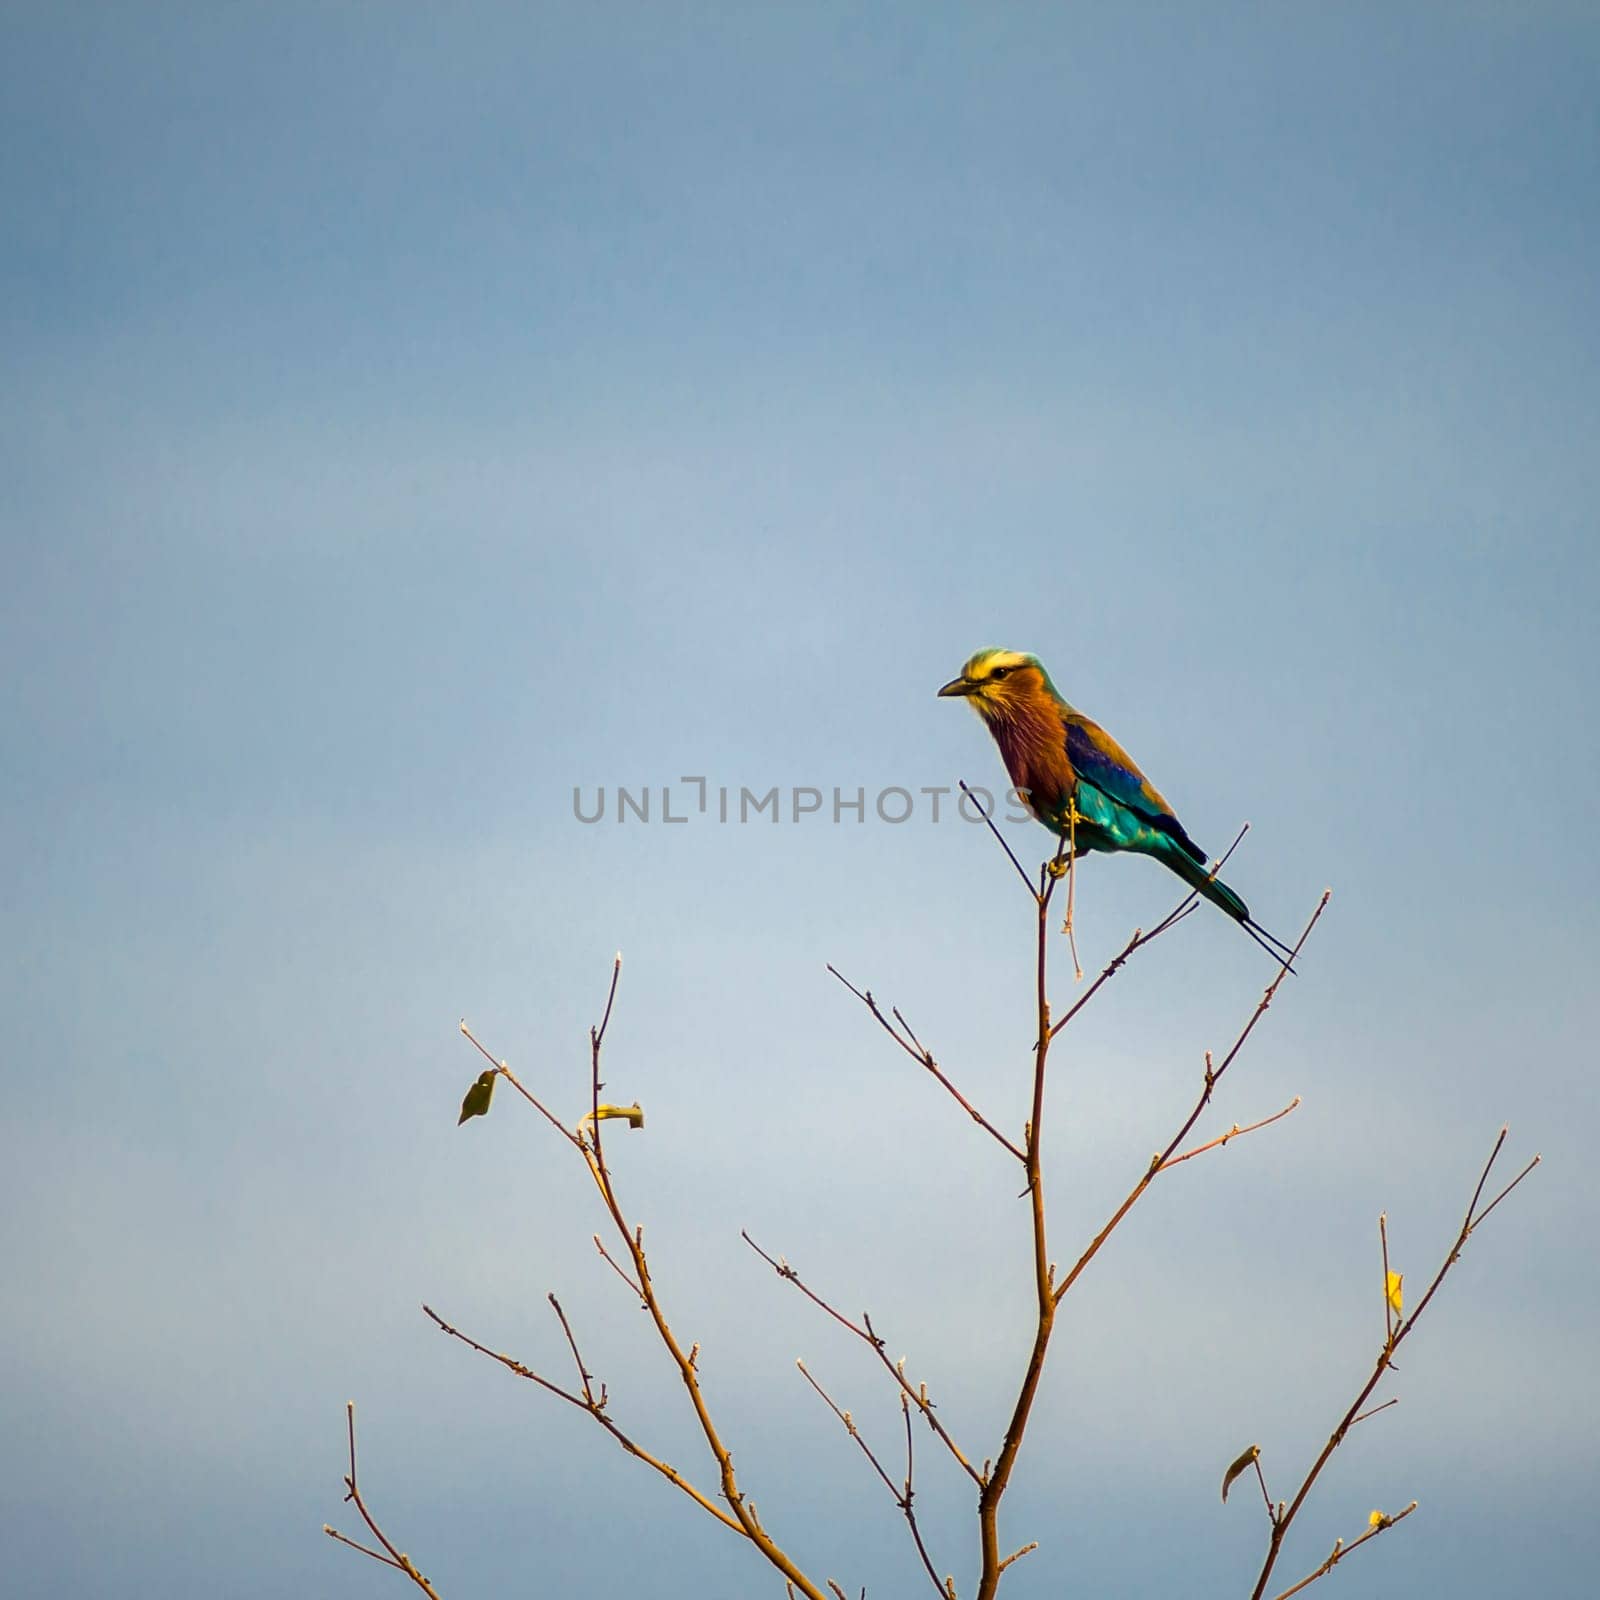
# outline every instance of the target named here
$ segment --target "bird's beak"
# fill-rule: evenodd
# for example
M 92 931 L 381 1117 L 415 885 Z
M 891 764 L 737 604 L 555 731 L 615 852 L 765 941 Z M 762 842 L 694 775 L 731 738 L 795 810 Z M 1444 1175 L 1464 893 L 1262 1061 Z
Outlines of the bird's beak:
M 978 686 L 964 677 L 959 677 L 942 686 L 937 692 L 937 697 L 963 697 L 970 696 Z

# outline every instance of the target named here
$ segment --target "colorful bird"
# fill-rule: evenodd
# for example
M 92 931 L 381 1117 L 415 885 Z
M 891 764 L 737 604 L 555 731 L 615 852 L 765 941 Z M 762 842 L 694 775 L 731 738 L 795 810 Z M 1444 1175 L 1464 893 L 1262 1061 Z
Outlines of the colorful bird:
M 1092 851 L 1137 851 L 1154 857 L 1245 928 L 1254 940 L 1286 966 L 1292 951 L 1254 922 L 1241 898 L 1208 869 L 1208 859 L 1182 826 L 1169 803 L 1107 731 L 1064 701 L 1035 655 L 989 648 L 970 657 L 960 676 L 938 689 L 941 697 L 965 697 L 983 719 L 998 745 L 1011 782 L 1040 821 L 1073 846 L 1074 858 Z

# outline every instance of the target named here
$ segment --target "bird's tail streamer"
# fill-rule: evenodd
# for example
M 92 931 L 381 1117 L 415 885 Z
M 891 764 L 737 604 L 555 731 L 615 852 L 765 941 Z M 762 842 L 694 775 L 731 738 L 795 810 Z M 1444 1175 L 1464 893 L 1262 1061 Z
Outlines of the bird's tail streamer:
M 1291 973 L 1295 970 L 1292 965 L 1293 949 L 1266 930 L 1252 918 L 1245 903 L 1231 888 L 1200 863 L 1195 862 L 1180 850 L 1172 850 L 1167 862 L 1202 896 L 1216 905 L 1236 921 L 1258 945 Z

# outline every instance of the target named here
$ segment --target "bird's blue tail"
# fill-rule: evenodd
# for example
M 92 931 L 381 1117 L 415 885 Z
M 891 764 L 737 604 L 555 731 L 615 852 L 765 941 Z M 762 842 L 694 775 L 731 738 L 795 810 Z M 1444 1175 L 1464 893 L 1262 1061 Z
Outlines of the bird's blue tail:
M 1211 873 L 1203 862 L 1198 862 L 1174 844 L 1162 853 L 1163 860 L 1199 894 L 1217 906 L 1242 926 L 1250 937 L 1291 973 L 1295 970 L 1291 964 L 1294 950 L 1269 933 L 1252 918 L 1245 903 L 1229 886 Z

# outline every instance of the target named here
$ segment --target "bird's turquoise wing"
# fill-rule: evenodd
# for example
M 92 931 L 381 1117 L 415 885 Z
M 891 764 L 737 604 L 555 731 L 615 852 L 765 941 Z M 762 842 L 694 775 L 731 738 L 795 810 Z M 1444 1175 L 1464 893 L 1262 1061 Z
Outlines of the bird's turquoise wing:
M 1079 811 L 1114 838 L 1137 831 L 1140 823 L 1168 836 L 1198 863 L 1207 861 L 1204 852 L 1194 843 L 1165 800 L 1116 741 L 1099 726 L 1085 718 L 1064 718 L 1067 753 L 1081 784 L 1091 787 L 1097 794 L 1079 793 Z M 1134 814 L 1131 818 L 1119 819 L 1114 814 L 1118 806 Z M 1131 837 L 1119 841 L 1136 848 Z

